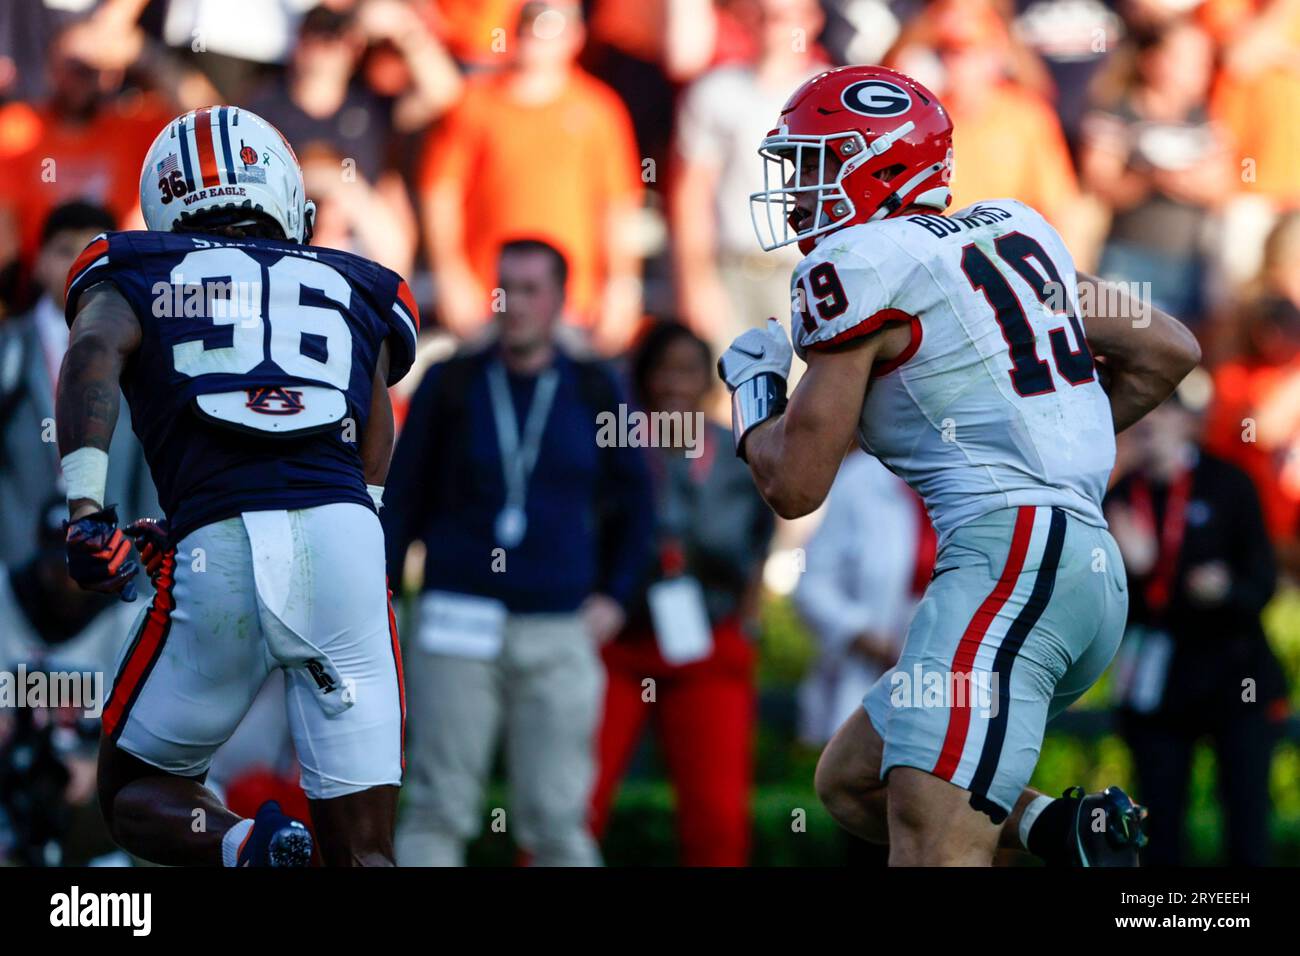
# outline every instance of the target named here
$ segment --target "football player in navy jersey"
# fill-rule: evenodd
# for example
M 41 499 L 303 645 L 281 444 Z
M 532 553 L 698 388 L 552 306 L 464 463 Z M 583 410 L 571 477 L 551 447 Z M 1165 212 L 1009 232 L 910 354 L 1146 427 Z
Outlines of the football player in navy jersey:
M 68 489 L 67 555 L 70 573 L 83 587 L 133 598 L 133 537 L 157 591 L 121 656 L 104 714 L 99 776 L 100 802 L 115 839 L 133 854 L 162 864 L 307 865 L 314 843 L 305 827 L 268 802 L 252 820 L 236 817 L 203 785 L 212 754 L 233 732 L 264 681 L 279 670 L 287 684 L 288 712 L 321 856 L 326 865 L 390 865 L 405 713 L 400 655 L 385 577 L 383 537 L 378 515 L 395 432 L 387 388 L 403 377 L 413 362 L 419 316 L 404 280 L 375 263 L 347 253 L 308 247 L 314 216 L 294 151 L 275 128 L 249 112 L 223 105 L 185 113 L 161 131 L 143 163 L 140 200 L 148 231 L 105 233 L 91 243 L 70 271 L 66 312 L 72 335 L 57 389 L 58 442 Z M 122 394 L 128 402 L 167 520 L 118 528 L 113 503 L 103 501 L 107 453 Z

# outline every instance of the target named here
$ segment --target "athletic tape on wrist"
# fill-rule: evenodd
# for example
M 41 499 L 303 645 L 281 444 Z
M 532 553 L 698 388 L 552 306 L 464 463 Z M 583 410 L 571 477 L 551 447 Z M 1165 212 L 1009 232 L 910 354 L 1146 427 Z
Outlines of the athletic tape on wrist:
M 61 465 L 66 487 L 67 499 L 69 503 L 81 499 L 89 499 L 102 508 L 105 499 L 109 457 L 106 451 L 90 447 L 83 447 L 72 452 L 62 458 Z

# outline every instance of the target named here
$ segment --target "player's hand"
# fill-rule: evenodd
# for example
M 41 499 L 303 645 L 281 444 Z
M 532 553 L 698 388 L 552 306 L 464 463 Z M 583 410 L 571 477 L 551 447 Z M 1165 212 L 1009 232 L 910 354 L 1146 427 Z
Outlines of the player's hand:
M 783 379 L 788 379 L 793 359 L 793 349 L 783 326 L 774 318 L 769 318 L 763 327 L 748 330 L 736 338 L 718 361 L 718 372 L 730 391 L 735 391 L 739 386 L 765 372 L 773 373 Z
M 125 528 L 123 533 L 133 540 L 150 580 L 155 583 L 161 570 L 163 559 L 171 547 L 166 520 L 144 518 L 133 522 Z
M 130 543 L 118 528 L 115 506 L 111 506 L 64 524 L 68 574 L 82 589 L 111 594 L 119 594 L 124 601 L 130 602 L 136 599 L 134 579 L 139 564 L 130 556 Z

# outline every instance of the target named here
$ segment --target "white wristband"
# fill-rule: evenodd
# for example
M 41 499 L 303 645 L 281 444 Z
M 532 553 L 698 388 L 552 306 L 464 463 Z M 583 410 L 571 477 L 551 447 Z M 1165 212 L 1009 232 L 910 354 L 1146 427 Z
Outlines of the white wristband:
M 67 499 L 69 503 L 79 499 L 89 499 L 102 508 L 104 504 L 109 460 L 107 452 L 91 447 L 82 447 L 61 458 L 61 465 L 66 488 Z
M 367 484 L 367 490 L 374 504 L 377 511 L 381 509 L 383 505 L 384 486 Z

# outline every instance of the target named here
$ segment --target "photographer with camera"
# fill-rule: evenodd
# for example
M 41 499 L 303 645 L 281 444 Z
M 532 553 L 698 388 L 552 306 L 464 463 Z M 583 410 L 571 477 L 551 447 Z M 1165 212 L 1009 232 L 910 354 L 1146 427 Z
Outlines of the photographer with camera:
M 101 711 L 112 677 L 114 662 L 142 605 L 122 603 L 114 596 L 82 590 L 69 578 L 65 563 L 63 520 L 66 502 L 60 497 L 50 500 L 41 512 L 38 550 L 28 561 L 12 566 L 0 565 L 0 861 L 32 865 L 79 865 L 114 850 L 95 805 L 96 759 Z M 77 699 L 57 699 L 75 689 Z

